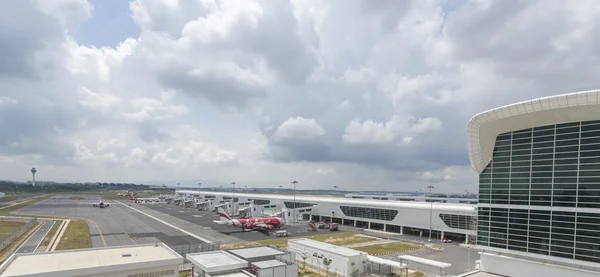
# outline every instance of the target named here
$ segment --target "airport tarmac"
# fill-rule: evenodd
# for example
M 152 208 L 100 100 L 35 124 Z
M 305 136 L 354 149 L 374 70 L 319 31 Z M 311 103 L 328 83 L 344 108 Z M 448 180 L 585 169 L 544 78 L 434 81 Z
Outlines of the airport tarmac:
M 15 214 L 45 216 L 68 217 L 85 219 L 88 224 L 92 243 L 92 247 L 114 246 L 150 243 L 160 241 L 170 246 L 191 244 L 203 242 L 198 239 L 188 235 L 174 228 L 168 226 L 148 217 L 143 216 L 132 210 L 113 201 L 104 201 L 111 205 L 106 208 L 93 207 L 93 204 L 100 202 L 100 197 L 96 195 L 76 195 L 84 198 L 84 200 L 71 200 L 69 195 L 58 195 L 22 208 L 14 212 Z
M 141 204 L 141 206 L 154 210 L 161 213 L 170 215 L 189 222 L 205 227 L 209 227 L 214 230 L 226 235 L 237 238 L 242 241 L 253 241 L 278 238 L 274 235 L 274 231 L 269 232 L 249 231 L 243 231 L 239 228 L 235 228 L 231 226 L 217 224 L 213 220 L 219 220 L 219 216 L 215 212 L 203 211 L 199 211 L 194 208 L 185 208 L 171 204 L 161 203 L 150 203 L 146 204 Z M 314 235 L 315 232 L 308 231 L 308 226 L 305 224 L 288 225 L 283 228 L 293 237 Z

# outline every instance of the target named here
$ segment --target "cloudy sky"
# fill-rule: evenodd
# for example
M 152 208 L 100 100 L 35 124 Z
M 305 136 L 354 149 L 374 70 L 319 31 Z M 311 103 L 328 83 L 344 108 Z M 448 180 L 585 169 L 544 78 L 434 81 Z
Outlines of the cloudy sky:
M 13 0 L 0 2 L 0 179 L 27 180 L 31 166 L 38 167 L 38 180 L 143 182 L 150 180 L 208 180 L 252 186 L 276 186 L 298 180 L 302 188 L 380 189 L 414 191 L 431 184 L 446 192 L 476 191 L 476 174 L 470 169 L 466 147 L 466 127 L 472 115 L 494 107 L 538 97 L 599 87 L 600 11 L 596 1 L 438 0 L 401 1 L 297 0 L 285 1 L 165 0 Z

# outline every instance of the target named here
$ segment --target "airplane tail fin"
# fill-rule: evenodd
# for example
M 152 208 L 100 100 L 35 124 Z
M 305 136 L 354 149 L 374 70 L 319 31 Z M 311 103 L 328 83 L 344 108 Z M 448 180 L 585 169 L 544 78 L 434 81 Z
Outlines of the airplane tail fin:
M 219 216 L 221 221 L 223 222 L 232 221 L 230 217 L 227 214 L 223 208 L 219 207 L 218 210 Z

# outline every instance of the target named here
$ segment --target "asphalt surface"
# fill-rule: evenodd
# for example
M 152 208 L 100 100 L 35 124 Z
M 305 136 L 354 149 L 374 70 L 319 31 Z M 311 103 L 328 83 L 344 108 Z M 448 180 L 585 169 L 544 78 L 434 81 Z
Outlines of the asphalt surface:
M 83 200 L 70 200 L 68 195 L 58 195 L 51 198 L 43 200 L 15 211 L 16 214 L 31 215 L 66 217 L 85 219 L 89 227 L 92 244 L 93 247 L 115 246 L 162 242 L 170 246 L 200 243 L 203 242 L 178 230 L 163 224 L 155 220 L 140 214 L 135 211 L 113 201 L 104 201 L 110 205 L 106 208 L 93 207 L 93 203 L 99 203 L 100 197 L 96 195 L 76 195 L 85 199 Z
M 164 203 L 150 203 L 139 205 L 160 213 L 169 215 L 188 222 L 201 226 L 205 228 L 209 228 L 218 232 L 223 235 L 237 239 L 237 241 L 253 241 L 277 238 L 273 231 L 268 232 L 252 231 L 247 230 L 243 231 L 239 228 L 235 228 L 231 226 L 217 224 L 213 220 L 219 220 L 219 216 L 215 212 L 202 211 L 192 208 L 186 208 Z M 323 230 L 316 233 L 307 230 L 308 226 L 304 222 L 303 224 L 285 225 L 284 230 L 287 230 L 291 237 L 298 236 L 303 236 L 314 235 L 323 232 L 330 232 L 326 230 Z
M 39 220 L 43 224 L 17 249 L 16 253 L 26 253 L 35 252 L 38 248 L 41 242 L 56 222 L 52 220 Z
M 461 247 L 458 242 L 449 243 L 445 243 L 435 240 L 428 242 L 428 237 L 421 237 L 413 235 L 389 236 L 371 232 L 365 232 L 360 229 L 356 229 L 355 232 L 362 233 L 366 235 L 403 241 L 428 245 L 432 244 L 443 247 L 443 250 L 439 250 L 428 248 L 419 249 L 405 252 L 379 256 L 379 257 L 398 262 L 398 256 L 403 255 L 410 255 L 452 264 L 449 268 L 444 269 L 445 274 L 452 276 L 471 271 L 473 271 L 475 266 L 475 261 L 479 259 L 479 255 L 477 249 Z M 408 268 L 421 270 L 428 276 L 436 276 L 440 273 L 438 268 L 436 268 L 411 262 Z M 353 229 L 346 226 L 343 226 L 347 229 Z

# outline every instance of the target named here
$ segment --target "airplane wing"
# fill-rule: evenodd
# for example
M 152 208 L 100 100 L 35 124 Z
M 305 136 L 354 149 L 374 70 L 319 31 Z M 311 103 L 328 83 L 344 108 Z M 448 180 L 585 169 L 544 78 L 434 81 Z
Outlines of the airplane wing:
M 262 230 L 271 230 L 273 229 L 273 225 L 261 223 L 256 225 L 256 228 Z

